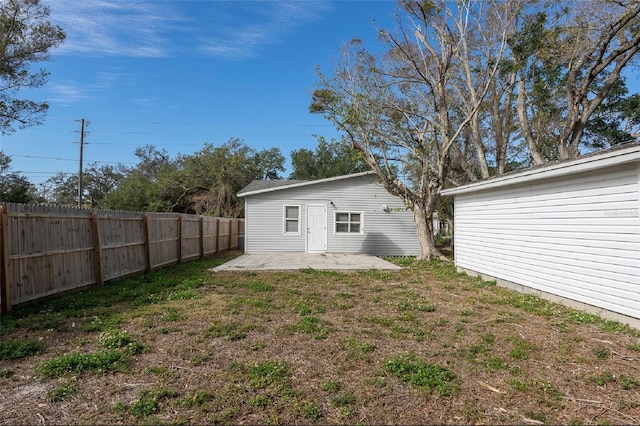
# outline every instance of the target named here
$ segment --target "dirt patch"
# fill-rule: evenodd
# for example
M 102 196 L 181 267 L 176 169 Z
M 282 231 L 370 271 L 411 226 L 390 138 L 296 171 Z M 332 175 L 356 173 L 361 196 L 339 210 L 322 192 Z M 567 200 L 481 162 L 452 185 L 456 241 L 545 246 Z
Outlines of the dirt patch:
M 450 264 L 401 262 L 405 268 L 401 272 L 373 271 L 344 273 L 312 271 L 212 274 L 206 271 L 220 261 L 215 259 L 196 263 L 189 270 L 169 268 L 145 279 L 173 279 L 178 287 L 195 282 L 181 297 L 149 295 L 109 306 L 84 307 L 60 316 L 45 305 L 25 313 L 2 317 L 5 324 L 16 323 L 12 331 L 1 336 L 4 343 L 22 339 L 44 342 L 45 353 L 13 360 L 0 361 L 0 424 L 164 423 L 447 424 L 640 424 L 640 342 L 634 330 L 528 296 L 521 295 L 456 273 Z M 70 372 L 46 379 L 39 371 L 44 362 L 66 354 L 100 352 L 104 334 L 118 328 L 147 349 L 129 356 L 126 367 L 102 372 Z M 452 380 L 434 379 L 442 387 L 425 385 L 427 366 L 452 373 Z M 120 292 L 132 283 L 115 283 L 100 290 Z M 51 328 L 39 329 L 36 324 L 56 319 Z M 403 369 L 404 375 L 389 367 L 393 364 Z

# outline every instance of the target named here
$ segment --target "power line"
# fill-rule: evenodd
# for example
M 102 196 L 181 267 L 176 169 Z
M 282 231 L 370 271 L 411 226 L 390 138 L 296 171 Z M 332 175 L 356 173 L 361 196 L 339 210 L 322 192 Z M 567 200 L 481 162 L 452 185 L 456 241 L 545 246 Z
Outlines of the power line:
M 29 158 L 40 159 L 44 159 L 60 161 L 77 161 L 77 159 L 72 159 L 53 157 L 40 156 L 24 155 L 8 155 L 11 157 Z
M 44 159 L 60 161 L 71 161 L 75 162 L 79 160 L 75 159 L 66 158 L 52 157 L 44 156 L 22 155 L 7 155 L 10 157 L 30 158 L 39 159 Z M 136 164 L 138 163 L 128 162 L 103 161 L 93 161 L 90 163 L 109 164 Z
M 64 175 L 72 175 L 75 173 L 69 172 L 63 172 L 59 171 L 55 172 L 51 171 L 34 171 L 16 170 L 15 172 L 22 175 L 27 175 L 48 176 L 55 176 L 59 174 Z
M 298 123 L 275 124 L 274 122 L 262 123 L 251 122 L 245 123 L 240 122 L 230 123 L 219 123 L 207 121 L 205 122 L 195 121 L 187 122 L 149 121 L 107 120 L 92 120 L 93 124 L 107 123 L 112 124 L 135 124 L 136 126 L 148 124 L 148 125 L 187 126 L 199 126 L 199 125 L 216 127 L 227 126 L 254 127 L 258 127 L 262 128 L 267 127 L 333 127 L 332 123 L 320 124 Z M 68 121 L 72 120 L 71 118 L 55 117 L 48 116 L 47 119 L 53 119 L 63 121 Z

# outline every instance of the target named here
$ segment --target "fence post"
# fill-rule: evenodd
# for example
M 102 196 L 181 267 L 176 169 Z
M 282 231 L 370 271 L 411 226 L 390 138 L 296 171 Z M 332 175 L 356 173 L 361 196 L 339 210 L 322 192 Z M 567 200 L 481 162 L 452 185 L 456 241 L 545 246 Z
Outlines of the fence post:
M 94 236 L 93 240 L 94 242 L 94 266 L 97 285 L 104 285 L 104 273 L 102 261 L 102 253 L 101 234 L 98 213 L 94 211 L 92 214 L 92 229 Z
M 233 219 L 230 219 L 229 222 L 229 231 L 228 246 L 228 250 L 231 250 L 233 245 L 232 243 L 233 225 Z
M 150 272 L 152 264 L 151 255 L 151 239 L 150 220 L 148 214 L 144 214 L 143 217 L 144 228 L 145 248 L 145 266 L 146 272 Z
M 6 207 L 5 205 L 0 205 L 0 239 L 1 237 L 0 257 L 2 270 L 0 276 L 0 313 L 7 313 L 11 311 L 12 304 L 11 301 L 11 293 L 9 267 L 9 259 L 8 222 Z
M 216 253 L 220 252 L 220 218 L 216 218 Z
M 238 229 L 238 225 L 239 221 L 238 218 L 234 218 L 233 221 L 233 225 L 232 230 L 233 228 L 232 235 L 232 248 L 237 250 L 238 246 L 238 234 L 239 236 Z
M 200 234 L 200 257 L 203 258 L 205 257 L 204 240 L 205 240 L 204 231 L 204 216 L 200 216 L 199 220 Z
M 177 244 L 178 242 L 177 251 L 178 263 L 182 263 L 182 236 L 183 232 L 182 227 L 183 223 L 183 219 L 182 215 L 178 214 L 177 227 Z

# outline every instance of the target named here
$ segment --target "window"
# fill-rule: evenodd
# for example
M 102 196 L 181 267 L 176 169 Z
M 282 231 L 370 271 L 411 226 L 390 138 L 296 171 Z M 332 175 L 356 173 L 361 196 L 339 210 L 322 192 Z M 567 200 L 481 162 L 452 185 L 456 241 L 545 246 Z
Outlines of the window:
M 284 234 L 300 234 L 300 206 L 284 206 Z
M 335 233 L 361 233 L 362 229 L 362 213 L 348 212 L 335 212 Z

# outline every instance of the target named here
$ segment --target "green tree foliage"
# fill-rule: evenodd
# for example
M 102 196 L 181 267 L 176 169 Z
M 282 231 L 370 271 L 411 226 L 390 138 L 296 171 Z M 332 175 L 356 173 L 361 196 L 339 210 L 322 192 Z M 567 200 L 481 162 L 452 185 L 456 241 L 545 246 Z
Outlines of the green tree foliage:
M 39 194 L 48 204 L 55 205 L 77 205 L 78 185 L 77 175 L 69 175 L 62 172 L 58 172 L 39 186 Z
M 190 156 L 184 157 L 183 186 L 186 194 L 190 195 L 190 207 L 195 213 L 226 217 L 239 217 L 243 215 L 243 201 L 236 196 L 237 192 L 253 180 L 260 179 L 280 179 L 280 173 L 284 171 L 284 158 L 278 148 L 257 151 L 243 143 L 240 139 L 233 138 L 219 147 L 207 143 L 203 149 Z
M 105 208 L 104 201 L 107 196 L 117 185 L 124 176 L 124 168 L 120 165 L 116 166 L 108 165 L 101 165 L 98 163 L 90 163 L 83 171 L 83 198 L 86 207 L 97 208 Z M 77 205 L 78 189 L 78 174 L 67 174 L 60 172 L 50 178 L 42 184 L 39 191 L 39 195 L 43 198 L 43 201 L 53 205 Z
M 640 94 L 637 93 L 630 95 L 625 80 L 621 79 L 615 85 L 610 94 L 597 109 L 585 128 L 584 143 L 587 150 L 596 150 L 624 144 L 637 140 L 640 134 Z
M 173 160 L 165 150 L 159 150 L 152 146 L 146 146 L 136 150 L 136 155 L 141 161 L 134 167 L 123 172 L 126 176 L 117 182 L 117 187 L 105 197 L 104 204 L 105 208 L 124 210 L 169 212 L 192 213 L 226 217 L 237 217 L 243 215 L 243 202 L 235 194 L 254 179 L 280 179 L 279 173 L 284 171 L 284 158 L 278 148 L 274 148 L 257 151 L 249 147 L 237 138 L 233 138 L 219 146 L 208 144 L 192 155 L 179 155 Z
M 11 159 L 0 150 L 0 202 L 27 203 L 34 201 L 34 193 L 35 189 L 31 183 L 23 176 L 16 172 L 10 170 L 10 165 Z
M 319 179 L 343 175 L 365 171 L 370 169 L 362 159 L 360 154 L 346 141 L 337 141 L 333 140 L 328 143 L 325 138 L 319 137 L 318 145 L 314 151 L 304 148 L 292 151 L 291 156 L 293 171 L 289 177 L 290 179 L 309 180 Z
M 135 167 L 122 170 L 123 177 L 119 180 L 115 188 L 105 196 L 104 203 L 105 208 L 117 210 L 171 212 L 183 212 L 187 210 L 187 202 L 180 197 L 181 187 L 179 176 L 181 168 L 181 156 L 173 160 L 165 149 L 159 150 L 150 145 L 135 149 L 135 155 L 140 159 Z
M 18 98 L 18 92 L 22 89 L 34 89 L 43 85 L 46 81 L 48 74 L 44 69 L 34 69 L 34 63 L 49 60 L 49 51 L 62 43 L 65 38 L 65 34 L 61 28 L 48 22 L 49 9 L 37 0 L 2 0 L 0 4 L 0 133 L 10 133 L 15 131 L 15 126 L 22 128 L 42 123 L 44 115 L 48 107 L 47 103 Z

